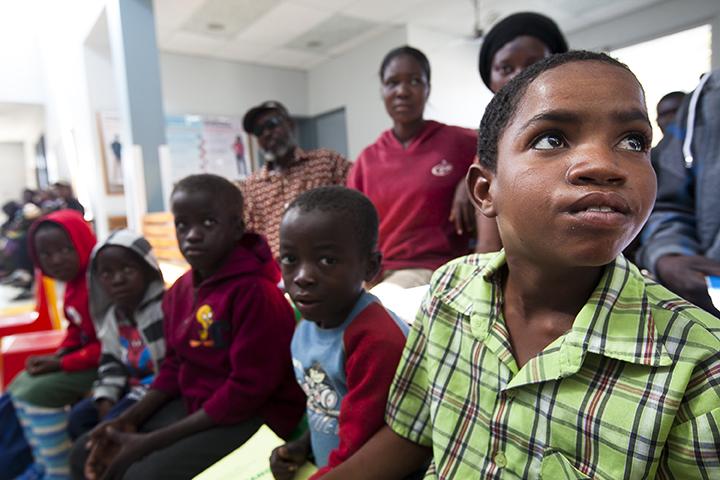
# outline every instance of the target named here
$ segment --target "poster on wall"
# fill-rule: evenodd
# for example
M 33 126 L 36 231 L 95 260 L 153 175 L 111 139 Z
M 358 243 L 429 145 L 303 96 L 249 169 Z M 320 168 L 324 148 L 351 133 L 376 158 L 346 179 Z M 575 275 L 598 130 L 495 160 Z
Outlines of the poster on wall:
M 167 116 L 167 142 L 170 155 L 171 179 L 173 183 L 190 174 L 211 173 L 233 180 L 242 179 L 251 172 L 251 161 L 242 129 L 240 117 L 218 117 L 190 115 Z
M 97 116 L 98 118 L 98 126 L 105 185 L 107 193 L 112 194 L 122 194 L 124 190 L 122 167 L 122 152 L 123 146 L 120 139 L 122 126 L 119 114 L 116 112 L 99 112 Z

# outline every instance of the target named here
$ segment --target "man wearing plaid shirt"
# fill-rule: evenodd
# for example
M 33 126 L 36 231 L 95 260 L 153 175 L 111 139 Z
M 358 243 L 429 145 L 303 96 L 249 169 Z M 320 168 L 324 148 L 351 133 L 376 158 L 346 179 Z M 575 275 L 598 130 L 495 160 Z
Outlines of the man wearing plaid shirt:
M 720 321 L 640 274 L 639 270 L 620 254 L 648 218 L 656 188 L 649 152 L 651 132 L 641 86 L 626 66 L 603 54 L 575 51 L 546 58 L 523 71 L 495 95 L 486 109 L 479 132 L 478 163 L 469 169 L 468 186 L 475 204 L 484 215 L 496 218 L 505 251 L 460 258 L 438 269 L 408 338 L 388 400 L 385 427 L 328 479 L 400 479 L 432 457 L 425 479 L 719 479 L 720 471 Z

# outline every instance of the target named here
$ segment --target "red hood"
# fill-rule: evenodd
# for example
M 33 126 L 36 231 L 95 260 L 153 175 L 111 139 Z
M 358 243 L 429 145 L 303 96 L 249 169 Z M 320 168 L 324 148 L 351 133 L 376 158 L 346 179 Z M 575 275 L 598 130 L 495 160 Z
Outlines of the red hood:
M 279 267 L 273 258 L 268 244 L 262 236 L 252 233 L 245 233 L 241 239 L 238 245 L 223 262 L 223 266 L 216 272 L 202 283 L 205 286 L 225 279 L 226 278 L 251 273 L 265 277 L 274 283 L 280 282 L 280 271 Z
M 79 212 L 74 210 L 66 209 L 50 213 L 36 220 L 30 227 L 28 236 L 29 250 L 32 259 L 35 265 L 39 265 L 34 243 L 34 236 L 40 224 L 47 222 L 51 222 L 56 224 L 63 228 L 69 236 L 78 254 L 80 265 L 78 276 L 84 276 L 89 262 L 91 252 L 96 243 L 96 238 L 90 227 Z

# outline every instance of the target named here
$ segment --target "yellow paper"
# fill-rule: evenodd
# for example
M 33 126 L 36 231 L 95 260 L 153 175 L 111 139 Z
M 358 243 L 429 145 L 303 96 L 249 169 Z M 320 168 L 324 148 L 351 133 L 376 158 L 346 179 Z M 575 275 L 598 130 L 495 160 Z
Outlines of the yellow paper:
M 273 449 L 286 443 L 280 438 L 267 426 L 263 425 L 246 443 L 195 477 L 195 480 L 222 480 L 226 479 L 241 480 L 274 480 L 270 471 L 269 458 Z M 306 480 L 318 469 L 311 464 L 307 463 L 296 473 L 295 480 Z

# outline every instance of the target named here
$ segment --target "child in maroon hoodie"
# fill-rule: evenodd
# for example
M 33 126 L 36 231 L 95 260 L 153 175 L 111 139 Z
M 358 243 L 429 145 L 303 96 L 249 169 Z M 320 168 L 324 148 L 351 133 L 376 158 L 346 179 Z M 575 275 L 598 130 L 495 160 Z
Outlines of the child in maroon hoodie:
M 37 465 L 45 471 L 45 478 L 66 478 L 69 472 L 68 461 L 70 442 L 66 433 L 68 413 L 66 407 L 79 400 L 90 390 L 96 377 L 100 348 L 89 312 L 86 271 L 91 251 L 96 242 L 95 236 L 81 214 L 73 210 L 60 210 L 41 218 L 31 226 L 28 236 L 30 253 L 36 266 L 40 268 L 45 275 L 66 283 L 63 310 L 68 323 L 67 334 L 58 351 L 54 355 L 32 356 L 26 362 L 26 370 L 19 374 L 8 388 L 27 440 L 31 444 Z
M 96 428 L 89 443 L 92 450 L 85 464 L 84 474 L 90 478 L 143 478 L 183 479 L 193 477 L 241 445 L 264 423 L 282 437 L 290 439 L 304 412 L 304 395 L 295 382 L 290 355 L 290 344 L 295 324 L 292 310 L 277 286 L 281 274 L 263 237 L 245 232 L 242 221 L 242 196 L 236 187 L 222 177 L 204 174 L 186 177 L 175 186 L 171 198 L 179 247 L 193 269 L 181 277 L 164 296 L 166 357 L 154 382 L 144 398 L 118 418 Z M 79 475 L 73 462 L 73 476 Z

